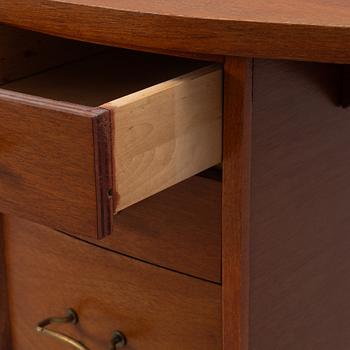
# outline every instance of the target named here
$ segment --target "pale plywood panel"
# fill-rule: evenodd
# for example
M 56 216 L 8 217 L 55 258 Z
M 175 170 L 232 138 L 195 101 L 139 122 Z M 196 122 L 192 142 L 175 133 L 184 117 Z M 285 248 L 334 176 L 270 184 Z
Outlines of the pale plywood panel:
M 177 183 L 220 162 L 222 151 L 222 70 L 217 66 L 209 66 L 116 100 L 102 106 L 112 111 L 114 118 L 114 150 L 116 173 L 115 178 L 117 197 L 117 211 L 127 207 L 145 198 Z

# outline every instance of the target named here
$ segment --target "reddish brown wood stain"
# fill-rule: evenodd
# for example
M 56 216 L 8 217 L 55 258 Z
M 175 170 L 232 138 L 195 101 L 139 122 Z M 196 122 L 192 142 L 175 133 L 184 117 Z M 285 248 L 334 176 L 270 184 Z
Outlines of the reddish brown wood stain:
M 348 350 L 350 346 L 349 322 L 350 318 L 350 261 L 349 257 L 350 241 L 350 214 L 349 210 L 350 188 L 350 165 L 349 161 L 350 139 L 350 111 L 339 107 L 339 72 L 337 66 L 305 63 L 266 61 L 257 60 L 254 66 L 254 102 L 252 130 L 252 186 L 250 248 L 250 348 L 262 350 L 276 349 L 281 350 L 310 349 L 325 350 Z
M 56 325 L 51 328 L 64 332 L 85 343 L 90 349 L 103 350 L 108 349 L 113 330 L 119 329 L 124 332 L 128 339 L 128 349 L 163 350 L 206 350 L 221 350 L 221 286 L 169 271 L 116 254 L 94 246 L 45 227 L 15 217 L 5 216 L 4 226 L 5 246 L 8 279 L 12 337 L 14 350 L 60 350 L 68 346 L 59 341 L 37 334 L 35 330 L 36 323 L 49 316 L 63 315 L 68 307 L 74 308 L 79 314 L 79 325 Z
M 4 254 L 3 225 L 3 217 L 4 216 L 0 215 L 0 349 L 9 350 L 11 349 L 10 329 L 10 325 L 8 315 L 8 305 L 7 284 L 5 270 L 5 264 L 4 266 L 5 260 Z
M 103 109 L 86 107 L 44 99 L 37 97 L 0 90 L 1 152 L 0 173 L 1 177 L 0 190 L 0 210 L 5 213 L 13 213 L 64 231 L 100 238 L 111 232 L 113 211 L 111 198 L 109 198 L 107 189 L 112 187 L 110 146 L 111 138 L 109 127 L 110 119 L 109 113 Z
M 350 43 L 349 4 L 347 0 L 328 1 L 314 0 L 274 0 L 270 1 L 256 0 L 221 0 L 219 4 L 215 1 L 191 1 L 183 0 L 157 1 L 135 0 L 131 2 L 127 0 L 119 1 L 107 0 L 16 0 L 2 0 L 0 4 L 0 21 L 19 26 L 75 39 L 128 48 L 144 48 L 217 55 L 235 55 L 247 57 L 284 58 L 303 60 L 324 61 L 342 63 L 350 63 Z
M 223 181 L 222 287 L 132 260 L 79 241 L 44 227 L 7 216 L 6 236 L 12 322 L 15 344 L 31 346 L 35 343 L 32 326 L 40 318 L 59 311 L 74 301 L 86 321 L 88 342 L 104 349 L 110 333 L 109 324 L 118 327 L 120 319 L 131 333 L 136 345 L 146 349 L 179 349 L 178 338 L 187 340 L 183 349 L 221 349 L 220 294 L 222 290 L 223 322 L 223 349 L 228 350 L 348 350 L 350 346 L 349 324 L 350 320 L 349 239 L 350 125 L 349 110 L 339 108 L 339 75 L 335 66 L 306 63 L 254 60 L 254 71 L 251 59 L 227 57 L 225 61 L 225 107 Z M 198 1 L 198 5 L 184 0 L 157 1 L 69 0 L 1 0 L 0 5 L 0 21 L 64 37 L 116 46 L 222 61 L 222 56 L 262 57 L 350 64 L 350 44 L 349 5 L 347 0 L 330 1 L 310 0 L 234 1 Z M 61 209 L 62 221 L 56 222 L 53 227 L 79 231 L 82 224 L 94 229 L 100 227 L 95 214 L 104 212 L 90 189 L 99 189 L 93 171 L 103 168 L 104 161 L 96 166 L 91 157 L 87 162 L 78 158 L 80 169 L 89 169 L 89 174 L 82 184 L 73 181 L 73 187 L 90 199 L 67 213 L 59 206 L 45 207 L 41 213 L 34 212 L 26 217 L 52 226 L 53 211 Z M 191 267 L 181 261 L 194 243 L 188 239 L 179 255 L 169 254 L 168 261 L 158 254 L 178 236 L 163 222 L 165 244 L 144 252 L 144 246 L 130 248 L 127 241 L 123 252 L 187 273 L 219 282 L 217 267 L 203 273 L 204 265 L 211 261 L 193 253 Z M 37 171 L 41 159 L 31 157 L 23 164 L 14 161 L 23 159 L 9 154 L 9 163 L 2 163 L 0 176 L 8 187 L 1 210 L 18 214 L 22 211 L 11 203 L 11 196 L 23 197 L 23 179 L 18 175 L 17 166 L 27 167 L 25 174 Z M 2 286 L 0 290 L 0 347 L 7 350 L 9 343 L 6 291 Z M 96 156 L 92 131 L 83 141 L 83 149 Z M 39 198 L 24 197 L 23 206 L 34 210 Z M 6 153 L 19 139 L 7 139 L 0 146 Z M 17 321 L 26 316 L 25 337 L 21 337 Z M 3 120 L 3 125 L 13 131 L 19 127 L 11 120 Z M 3 264 L 0 257 L 0 284 L 5 285 Z M 343 104 L 348 105 L 347 90 L 343 90 Z M 202 253 L 206 253 L 212 237 L 207 236 L 208 241 Z M 32 139 L 36 137 L 27 126 L 25 130 Z M 58 265 L 63 268 L 58 275 L 53 273 Z M 193 264 L 196 259 L 203 260 L 203 266 Z M 75 281 L 84 282 L 78 292 Z M 139 223 L 136 236 L 144 232 Z M 112 242 L 105 247 L 117 250 Z M 76 331 L 77 336 L 82 336 L 83 328 Z M 46 194 L 56 191 L 49 186 Z M 63 281 L 61 291 L 56 284 Z M 99 313 L 90 319 L 93 310 Z M 68 151 L 76 149 L 69 143 Z M 31 304 L 33 294 L 37 303 Z M 39 343 L 46 350 L 46 343 Z
M 249 275 L 248 271 L 249 263 L 249 213 L 250 181 L 250 146 L 252 102 L 252 65 L 250 60 L 241 58 L 228 58 L 225 63 L 224 137 L 223 180 L 223 237 L 222 241 L 223 253 L 223 337 L 224 349 L 241 350 L 248 350 L 248 320 L 249 302 L 248 297 Z
M 174 270 L 208 280 L 221 283 L 221 182 L 216 181 L 196 176 L 191 178 L 134 205 L 122 211 L 115 216 L 114 221 L 113 234 L 101 240 L 91 240 L 94 244 Z

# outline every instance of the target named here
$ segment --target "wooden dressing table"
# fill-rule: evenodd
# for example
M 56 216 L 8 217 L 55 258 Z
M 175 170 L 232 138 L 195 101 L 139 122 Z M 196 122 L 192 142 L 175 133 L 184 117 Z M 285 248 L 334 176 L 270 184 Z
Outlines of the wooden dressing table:
M 125 349 L 134 350 L 348 350 L 350 346 L 350 257 L 350 161 L 350 4 L 344 0 L 203 1 L 85 0 L 1 0 L 0 5 L 0 199 L 1 224 L 0 247 L 0 350 L 58 350 L 72 348 L 83 350 Z

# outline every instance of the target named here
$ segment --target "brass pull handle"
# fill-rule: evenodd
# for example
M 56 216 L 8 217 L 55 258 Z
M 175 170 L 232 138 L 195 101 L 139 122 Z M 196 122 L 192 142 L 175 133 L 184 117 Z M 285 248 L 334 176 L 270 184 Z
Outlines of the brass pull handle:
M 68 309 L 66 317 L 54 317 L 48 318 L 38 323 L 36 330 L 41 334 L 49 336 L 57 339 L 69 344 L 79 350 L 89 350 L 84 344 L 74 339 L 67 335 L 47 328 L 50 324 L 65 324 L 69 323 L 74 324 L 78 324 L 79 320 L 77 313 L 72 309 Z M 122 332 L 118 331 L 113 331 L 112 337 L 109 350 L 115 350 L 124 347 L 127 343 L 126 338 Z

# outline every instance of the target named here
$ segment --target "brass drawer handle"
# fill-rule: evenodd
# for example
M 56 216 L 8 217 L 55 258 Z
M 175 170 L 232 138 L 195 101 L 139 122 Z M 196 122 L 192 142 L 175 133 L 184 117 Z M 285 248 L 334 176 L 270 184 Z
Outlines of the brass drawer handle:
M 79 320 L 77 313 L 72 309 L 68 309 L 66 317 L 54 317 L 48 318 L 38 323 L 36 330 L 41 334 L 49 336 L 55 338 L 71 345 L 79 350 L 89 350 L 84 344 L 76 340 L 65 334 L 55 331 L 48 329 L 47 327 L 52 324 L 65 324 L 69 323 L 73 324 L 77 324 Z M 113 331 L 112 337 L 109 350 L 115 350 L 124 347 L 127 343 L 126 338 L 122 332 L 118 331 Z

